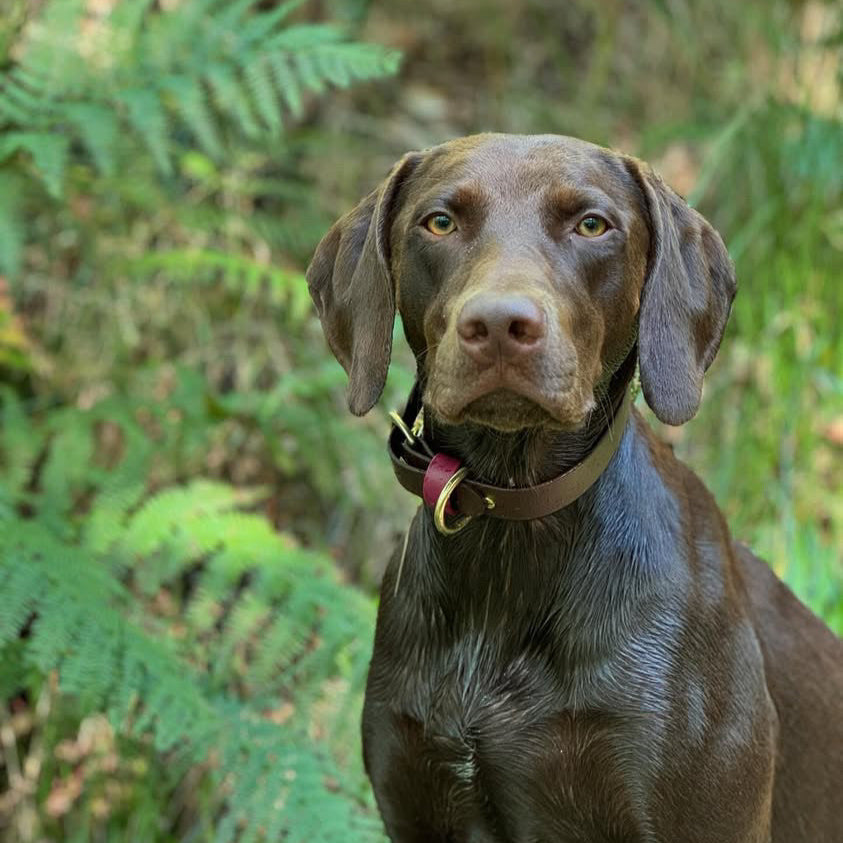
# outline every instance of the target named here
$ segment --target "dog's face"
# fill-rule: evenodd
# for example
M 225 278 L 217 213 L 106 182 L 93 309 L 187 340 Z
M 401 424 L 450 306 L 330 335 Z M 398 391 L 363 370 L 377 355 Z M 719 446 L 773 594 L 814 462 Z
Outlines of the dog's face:
M 444 421 L 456 423 L 467 419 L 503 429 L 543 423 L 576 429 L 595 406 L 594 390 L 606 366 L 618 365 L 630 348 L 646 266 L 649 241 L 643 194 L 616 156 L 588 144 L 566 138 L 469 138 L 438 148 L 420 163 L 391 228 L 391 253 L 398 305 L 409 342 L 417 356 L 425 351 L 426 403 Z
M 389 360 L 392 325 L 397 302 L 407 338 L 425 374 L 425 404 L 445 423 L 468 420 L 506 431 L 539 425 L 571 430 L 579 428 L 596 405 L 596 393 L 628 354 L 637 336 L 644 395 L 660 419 L 675 424 L 688 420 L 698 408 L 703 374 L 716 353 L 736 287 L 730 261 L 716 232 L 648 170 L 632 159 L 576 139 L 554 136 L 479 135 L 450 142 L 421 153 L 411 153 L 399 162 L 385 182 L 332 228 L 318 248 L 307 276 L 330 346 L 350 375 L 349 402 L 352 412 L 365 413 L 380 396 Z

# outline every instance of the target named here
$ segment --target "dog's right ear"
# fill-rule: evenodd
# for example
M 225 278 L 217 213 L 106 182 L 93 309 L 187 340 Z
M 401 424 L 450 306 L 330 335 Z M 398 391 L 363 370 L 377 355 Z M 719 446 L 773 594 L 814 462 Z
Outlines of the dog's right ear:
M 395 292 L 390 263 L 389 240 L 400 188 L 421 160 L 420 153 L 408 153 L 396 164 L 385 181 L 354 208 L 333 225 L 318 246 L 306 274 L 310 293 L 315 304 L 330 348 L 349 376 L 347 397 L 349 409 L 356 415 L 363 415 L 378 401 L 384 387 L 391 354 L 392 334 L 395 312 Z

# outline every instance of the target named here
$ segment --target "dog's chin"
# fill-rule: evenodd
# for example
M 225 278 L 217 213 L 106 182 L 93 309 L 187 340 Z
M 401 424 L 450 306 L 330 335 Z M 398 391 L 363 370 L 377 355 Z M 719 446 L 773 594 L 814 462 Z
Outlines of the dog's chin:
M 582 427 L 583 417 L 568 419 L 558 418 L 532 399 L 507 389 L 497 389 L 470 402 L 461 412 L 459 421 L 481 425 L 503 432 L 513 432 L 540 427 L 561 431 L 574 431 Z

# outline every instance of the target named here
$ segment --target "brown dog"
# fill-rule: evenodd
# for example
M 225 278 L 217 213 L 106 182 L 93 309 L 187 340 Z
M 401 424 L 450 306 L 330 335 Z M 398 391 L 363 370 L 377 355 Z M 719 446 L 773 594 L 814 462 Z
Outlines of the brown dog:
M 718 233 L 637 160 L 568 137 L 480 135 L 404 156 L 383 184 L 330 230 L 316 252 L 307 277 L 329 344 L 349 375 L 349 406 L 356 415 L 368 412 L 383 390 L 396 305 L 418 364 L 418 394 L 424 397 L 423 433 L 390 440 L 398 479 L 437 508 L 421 507 L 385 576 L 364 712 L 364 758 L 391 840 L 460 843 L 842 843 L 843 830 L 843 646 L 759 560 L 734 541 L 704 485 L 629 410 L 628 388 L 637 360 L 645 399 L 661 421 L 681 425 L 699 408 L 703 376 L 719 346 L 736 288 L 732 265 Z

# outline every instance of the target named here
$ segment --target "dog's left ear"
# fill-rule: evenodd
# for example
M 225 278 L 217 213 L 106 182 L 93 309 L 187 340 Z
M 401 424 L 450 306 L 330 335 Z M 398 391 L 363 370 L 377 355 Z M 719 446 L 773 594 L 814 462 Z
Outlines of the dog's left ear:
M 649 268 L 642 292 L 639 319 L 639 364 L 642 389 L 647 402 L 659 420 L 672 425 L 679 425 L 691 419 L 699 408 L 704 374 L 714 359 L 723 335 L 736 289 L 734 268 L 723 241 L 711 225 L 647 167 L 630 159 L 629 166 L 644 193 L 649 217 L 650 241 Z
M 419 153 L 409 153 L 396 164 L 384 182 L 331 227 L 319 244 L 306 274 L 308 285 L 330 348 L 349 376 L 347 396 L 349 408 L 354 415 L 363 415 L 375 404 L 383 391 L 391 354 L 392 332 L 395 314 L 395 295 L 389 255 L 390 232 L 400 188 L 421 159 Z

